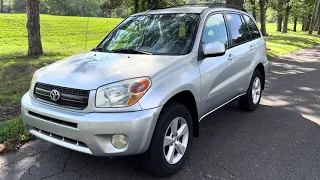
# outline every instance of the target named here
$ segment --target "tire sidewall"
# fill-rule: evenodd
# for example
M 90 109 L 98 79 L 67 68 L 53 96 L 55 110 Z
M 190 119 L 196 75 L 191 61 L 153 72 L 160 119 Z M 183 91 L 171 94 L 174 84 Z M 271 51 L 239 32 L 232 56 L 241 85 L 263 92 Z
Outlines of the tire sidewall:
M 164 107 L 163 111 L 164 112 L 160 114 L 152 140 L 151 144 L 153 152 L 151 154 L 151 159 L 152 159 L 159 162 L 157 162 L 158 166 L 156 167 L 159 171 L 164 172 L 169 175 L 173 174 L 182 168 L 186 161 L 188 157 L 190 150 L 191 150 L 193 133 L 193 125 L 192 118 L 187 108 L 184 106 L 178 103 L 170 103 L 170 107 Z M 185 119 L 188 125 L 189 135 L 188 144 L 186 150 L 186 151 L 180 161 L 175 164 L 169 164 L 166 160 L 164 156 L 163 148 L 163 144 L 166 131 L 169 126 L 173 120 L 178 117 L 181 117 Z
M 259 105 L 261 100 L 262 94 L 262 77 L 260 72 L 256 70 L 255 70 L 251 80 L 249 88 L 247 93 L 248 97 L 248 100 L 250 108 L 251 109 L 256 110 Z M 261 84 L 259 85 L 261 86 L 260 95 L 258 102 L 256 104 L 253 102 L 252 93 L 252 89 L 254 81 L 258 76 L 259 79 Z

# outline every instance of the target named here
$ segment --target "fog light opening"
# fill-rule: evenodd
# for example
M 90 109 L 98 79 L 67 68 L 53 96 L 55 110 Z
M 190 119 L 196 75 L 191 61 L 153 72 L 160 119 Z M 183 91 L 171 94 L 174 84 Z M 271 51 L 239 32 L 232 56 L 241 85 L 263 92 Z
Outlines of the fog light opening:
M 126 147 L 128 143 L 128 139 L 126 135 L 116 134 L 117 135 L 113 135 L 112 138 L 111 142 L 114 147 L 118 149 L 122 149 Z

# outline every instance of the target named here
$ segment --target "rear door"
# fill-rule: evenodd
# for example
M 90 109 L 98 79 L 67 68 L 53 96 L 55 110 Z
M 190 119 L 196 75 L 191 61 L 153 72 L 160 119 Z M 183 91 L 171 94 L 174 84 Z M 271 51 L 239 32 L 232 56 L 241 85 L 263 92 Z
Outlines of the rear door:
M 254 60 L 251 62 L 257 62 L 261 61 L 262 60 L 260 59 L 265 57 L 265 42 L 263 37 L 262 37 L 260 32 L 257 26 L 252 17 L 249 16 L 244 14 L 243 17 L 244 20 L 247 26 L 251 36 L 250 47 L 251 51 L 254 53 L 252 59 Z M 252 64 L 253 67 L 256 64 Z

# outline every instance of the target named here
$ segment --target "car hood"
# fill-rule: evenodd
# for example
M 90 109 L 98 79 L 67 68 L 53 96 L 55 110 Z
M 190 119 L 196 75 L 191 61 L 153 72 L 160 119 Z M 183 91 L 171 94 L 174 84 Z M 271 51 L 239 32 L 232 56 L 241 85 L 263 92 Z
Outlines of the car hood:
M 182 57 L 178 56 L 147 55 L 135 54 L 122 54 L 98 52 L 88 52 L 82 54 L 76 55 L 54 63 L 45 67 L 38 72 L 37 79 L 36 81 L 39 82 L 65 87 L 90 90 L 95 89 L 103 85 L 122 80 L 139 77 L 148 76 L 150 77 L 156 74 L 162 70 L 168 67 Z

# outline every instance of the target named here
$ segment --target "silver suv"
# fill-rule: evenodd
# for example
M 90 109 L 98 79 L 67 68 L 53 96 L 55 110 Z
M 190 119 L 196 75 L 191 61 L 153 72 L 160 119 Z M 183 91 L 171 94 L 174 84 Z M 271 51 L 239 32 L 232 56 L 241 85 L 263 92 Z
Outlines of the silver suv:
M 22 97 L 22 115 L 26 129 L 35 136 L 58 145 L 77 151 L 97 156 L 121 156 L 141 154 L 142 164 L 148 171 L 159 176 L 169 176 L 181 169 L 186 161 L 192 145 L 192 138 L 199 135 L 198 123 L 206 116 L 224 105 L 236 99 L 243 110 L 252 111 L 256 109 L 260 102 L 261 95 L 265 82 L 265 75 L 269 65 L 266 55 L 266 47 L 265 42 L 252 16 L 244 11 L 232 8 L 209 6 L 184 6 L 171 8 L 151 10 L 132 15 L 119 24 L 98 46 L 91 51 L 62 60 L 40 69 L 34 74 L 29 92 Z

